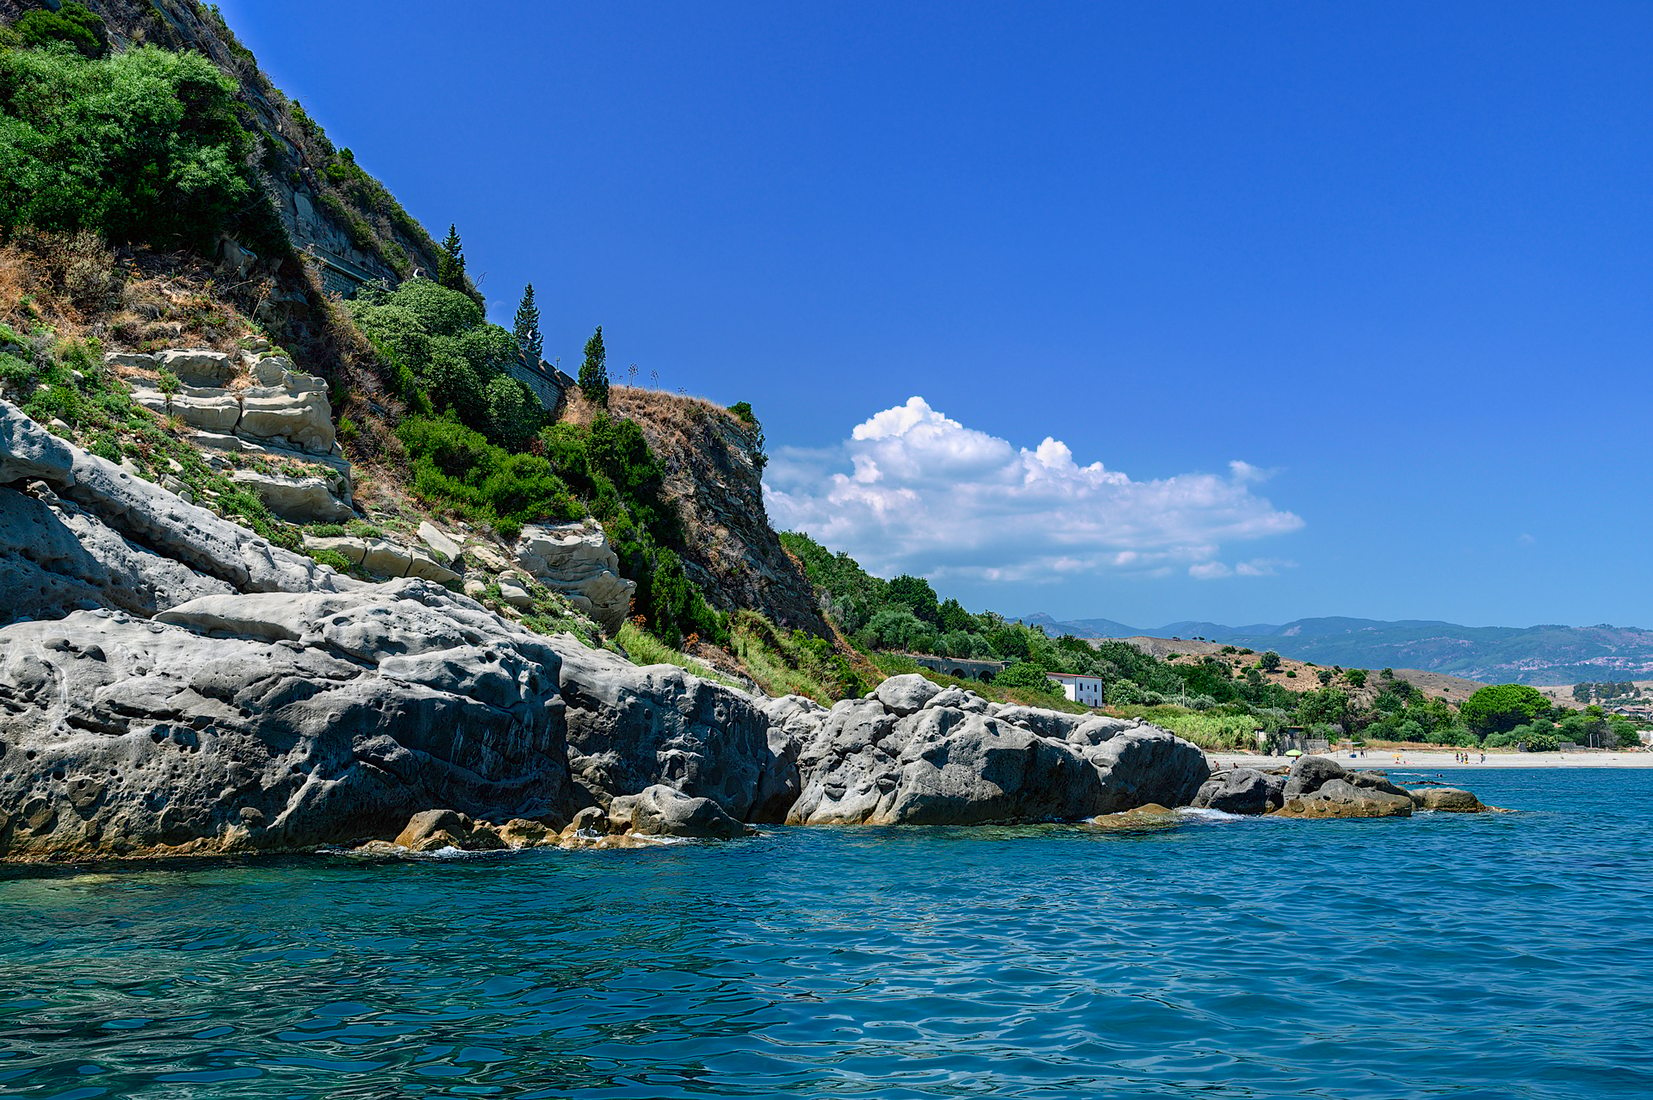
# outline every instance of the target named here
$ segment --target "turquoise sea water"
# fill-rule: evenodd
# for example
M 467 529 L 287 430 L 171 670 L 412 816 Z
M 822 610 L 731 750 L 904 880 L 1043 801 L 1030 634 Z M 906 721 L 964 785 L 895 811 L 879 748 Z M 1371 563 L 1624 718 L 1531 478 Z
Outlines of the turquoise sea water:
M 777 829 L 754 841 L 599 853 L 532 852 L 482 858 L 382 863 L 327 857 L 130 870 L 0 874 L 0 1097 L 664 1098 L 720 1096 L 925 1097 L 1648 1097 L 1653 1092 L 1653 856 L 1646 836 L 1653 771 L 1479 771 L 1450 777 L 1520 814 L 1342 822 L 1192 819 L 1170 830 L 1107 834 L 1070 826 L 1002 829 Z

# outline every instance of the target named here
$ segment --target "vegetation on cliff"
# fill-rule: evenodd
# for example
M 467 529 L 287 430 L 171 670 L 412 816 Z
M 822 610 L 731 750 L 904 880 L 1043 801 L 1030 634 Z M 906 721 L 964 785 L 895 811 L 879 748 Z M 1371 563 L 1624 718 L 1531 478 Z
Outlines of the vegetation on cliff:
M 145 47 L 94 59 L 64 45 L 49 44 L 40 48 L 0 49 L 0 225 L 64 232 L 88 229 L 115 243 L 144 242 L 160 248 L 191 247 L 209 255 L 221 234 L 234 234 L 257 250 L 273 255 L 287 250 L 286 238 L 249 162 L 254 142 L 237 119 L 234 83 L 203 57 Z
M 1157 658 L 1124 641 L 1086 641 L 1071 635 L 1049 637 L 1042 628 L 1008 621 L 993 612 L 969 613 L 954 599 L 940 599 L 927 580 L 903 575 L 887 581 L 869 574 L 847 554 L 831 552 L 804 533 L 784 533 L 783 544 L 801 561 L 830 617 L 887 673 L 927 671 L 898 655 L 904 652 L 1008 663 L 988 691 L 1009 696 L 1005 689 L 1060 697 L 1045 673 L 1090 674 L 1102 678 L 1109 712 L 1148 719 L 1208 747 L 1254 748 L 1256 730 L 1271 733 L 1295 727 L 1327 738 L 1465 745 L 1553 747 L 1561 741 L 1601 745 L 1635 743 L 1631 723 L 1596 714 L 1554 710 L 1538 692 L 1512 685 L 1485 688 L 1460 709 L 1424 693 L 1389 670 L 1317 669 L 1308 691 L 1292 691 L 1265 675 L 1282 667 L 1279 655 L 1225 647 L 1222 652 L 1187 662 Z

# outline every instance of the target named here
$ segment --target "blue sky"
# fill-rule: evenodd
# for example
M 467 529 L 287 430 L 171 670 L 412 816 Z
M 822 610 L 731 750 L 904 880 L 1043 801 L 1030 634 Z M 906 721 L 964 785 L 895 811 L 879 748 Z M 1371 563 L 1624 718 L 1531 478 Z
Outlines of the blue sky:
M 1653 447 L 1646 430 L 1653 331 L 1653 7 L 1645 4 L 746 4 L 360 3 L 224 0 L 220 7 L 272 76 L 435 232 L 456 221 L 495 319 L 507 322 L 525 281 L 537 286 L 549 355 L 574 363 L 593 325 L 603 324 L 612 372 L 756 408 L 771 443 L 770 509 L 881 569 L 922 572 L 970 606 L 1152 624 L 1190 618 L 1245 624 L 1327 614 L 1504 624 L 1609 622 L 1653 627 Z

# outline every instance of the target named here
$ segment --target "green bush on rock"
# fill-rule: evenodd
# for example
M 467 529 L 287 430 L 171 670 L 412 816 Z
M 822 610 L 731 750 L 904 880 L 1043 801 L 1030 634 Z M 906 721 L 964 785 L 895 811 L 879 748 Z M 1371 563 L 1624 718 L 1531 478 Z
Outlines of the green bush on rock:
M 166 247 L 188 246 L 209 254 L 221 233 L 232 232 L 260 253 L 285 251 L 286 237 L 248 162 L 254 144 L 237 120 L 234 83 L 201 55 L 140 46 L 102 60 L 50 45 L 42 49 L 0 49 L 0 225 L 55 231 L 92 230 L 115 242 L 144 242 Z

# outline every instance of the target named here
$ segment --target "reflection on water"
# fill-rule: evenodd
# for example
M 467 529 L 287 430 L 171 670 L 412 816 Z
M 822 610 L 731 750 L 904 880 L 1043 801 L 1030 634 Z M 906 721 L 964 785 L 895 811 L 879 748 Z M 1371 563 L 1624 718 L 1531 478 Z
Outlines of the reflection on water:
M 1639 811 L 1653 793 L 1650 773 L 1462 773 L 1484 799 L 1530 812 L 1496 816 L 1421 815 L 1409 821 L 1294 822 L 1183 814 L 1174 827 L 779 830 L 752 842 L 589 853 L 538 852 L 440 861 L 373 863 L 337 856 L 84 873 L 9 872 L 0 889 L 0 1097 L 671 1097 L 703 1096 L 990 1097 L 1600 1097 L 1653 1095 L 1653 1047 L 1646 1024 L 1653 967 L 1653 871 Z

